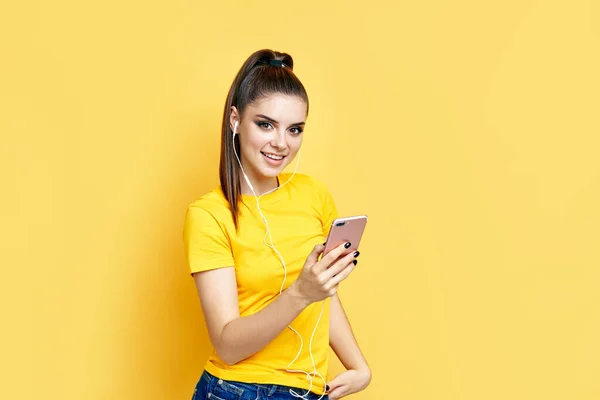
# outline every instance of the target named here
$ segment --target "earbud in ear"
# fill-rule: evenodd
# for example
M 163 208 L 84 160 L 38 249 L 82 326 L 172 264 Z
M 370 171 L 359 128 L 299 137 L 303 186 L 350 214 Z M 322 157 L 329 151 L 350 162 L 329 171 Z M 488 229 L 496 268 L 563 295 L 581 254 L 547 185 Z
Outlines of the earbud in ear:
M 237 120 L 234 124 L 233 135 L 237 134 L 237 128 L 238 124 Z

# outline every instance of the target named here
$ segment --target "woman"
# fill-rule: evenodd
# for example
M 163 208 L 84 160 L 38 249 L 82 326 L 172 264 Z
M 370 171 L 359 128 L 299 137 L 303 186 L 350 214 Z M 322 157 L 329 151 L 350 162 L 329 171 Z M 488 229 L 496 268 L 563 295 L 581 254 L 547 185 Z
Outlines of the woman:
M 356 342 L 337 293 L 340 282 L 347 278 L 357 264 L 358 251 L 342 257 L 347 244 L 343 244 L 322 257 L 323 245 L 332 222 L 337 216 L 334 202 L 324 185 L 307 175 L 281 172 L 299 153 L 308 111 L 308 97 L 302 84 L 293 72 L 293 59 L 288 54 L 261 49 L 249 57 L 239 71 L 228 94 L 223 117 L 220 168 L 220 185 L 191 204 L 186 213 L 184 236 L 189 266 L 195 280 L 209 334 L 214 350 L 196 387 L 193 399 L 240 400 L 327 399 L 334 400 L 364 389 L 371 380 L 370 370 Z M 347 370 L 330 381 L 326 381 L 330 345 Z

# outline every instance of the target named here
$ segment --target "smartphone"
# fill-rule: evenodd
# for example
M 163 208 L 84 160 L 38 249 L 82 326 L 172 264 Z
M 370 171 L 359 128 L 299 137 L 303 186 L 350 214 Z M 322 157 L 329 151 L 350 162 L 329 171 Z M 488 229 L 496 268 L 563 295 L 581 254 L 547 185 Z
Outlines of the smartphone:
M 328 237 L 325 244 L 325 249 L 322 255 L 326 254 L 343 243 L 350 242 L 351 246 L 343 252 L 344 256 L 357 250 L 367 222 L 367 215 L 359 215 L 357 216 L 347 217 L 335 219 L 332 224 Z

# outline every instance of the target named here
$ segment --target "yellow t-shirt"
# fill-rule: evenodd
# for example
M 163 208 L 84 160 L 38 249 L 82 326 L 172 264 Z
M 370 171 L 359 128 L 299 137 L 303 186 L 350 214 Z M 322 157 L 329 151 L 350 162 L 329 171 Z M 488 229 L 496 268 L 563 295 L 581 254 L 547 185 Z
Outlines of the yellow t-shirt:
M 234 266 L 237 280 L 239 308 L 241 316 L 253 315 L 277 298 L 284 275 L 284 269 L 277 254 L 263 243 L 266 227 L 258 212 L 255 196 L 242 195 L 239 218 L 239 231 L 235 230 L 229 206 L 219 186 L 194 202 L 187 209 L 184 228 L 184 239 L 189 266 L 191 273 Z M 282 187 L 260 198 L 260 207 L 269 224 L 274 245 L 286 262 L 287 274 L 284 290 L 296 280 L 307 257 L 315 245 L 325 241 L 332 223 L 337 215 L 335 204 L 329 192 L 321 182 L 304 174 L 295 174 L 291 180 L 285 184 L 291 174 L 280 174 L 279 181 Z M 214 351 L 204 367 L 208 372 L 222 379 L 252 383 L 277 384 L 308 389 L 310 384 L 305 374 L 288 372 L 286 368 L 297 354 L 300 347 L 300 339 L 291 329 L 285 328 L 275 339 L 257 353 L 231 366 L 226 365 Z M 313 371 L 309 350 L 310 339 L 322 307 L 322 302 L 310 304 L 290 325 L 302 336 L 304 344 L 299 358 L 290 366 L 289 370 Z M 329 359 L 329 299 L 326 299 L 324 312 L 313 338 L 312 352 L 318 372 L 326 379 Z M 324 388 L 322 380 L 317 376 L 313 382 L 312 391 L 321 394 Z

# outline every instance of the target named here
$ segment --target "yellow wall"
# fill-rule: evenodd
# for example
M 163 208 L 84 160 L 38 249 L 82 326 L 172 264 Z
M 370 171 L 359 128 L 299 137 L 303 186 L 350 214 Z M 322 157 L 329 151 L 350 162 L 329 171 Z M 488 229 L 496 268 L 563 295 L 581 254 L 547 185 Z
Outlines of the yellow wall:
M 447 1 L 399 2 L 247 1 L 209 2 L 175 1 L 8 2 L 0 13 L 0 127 L 2 315 L 2 399 L 188 399 L 209 349 L 195 288 L 186 270 L 180 232 L 186 205 L 216 184 L 221 112 L 227 89 L 243 60 L 255 49 L 268 47 L 292 53 L 312 101 L 300 171 L 318 176 L 330 186 L 342 214 L 367 213 L 370 217 L 358 269 L 341 290 L 351 321 L 375 374 L 371 387 L 355 400 L 404 399 L 419 400 L 600 399 L 600 77 L 600 9 L 597 1 Z

